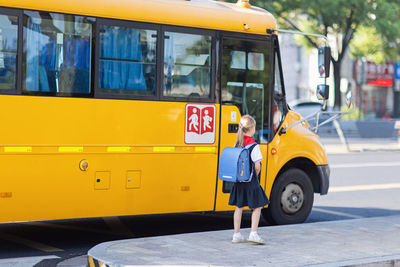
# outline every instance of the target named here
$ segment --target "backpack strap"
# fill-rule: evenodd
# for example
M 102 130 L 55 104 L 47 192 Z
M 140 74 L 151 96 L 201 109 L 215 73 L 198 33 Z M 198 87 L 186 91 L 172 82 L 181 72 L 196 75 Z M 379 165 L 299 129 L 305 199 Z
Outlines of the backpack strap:
M 255 141 L 254 143 L 252 143 L 244 147 L 244 148 L 249 150 L 249 159 L 251 164 L 250 165 L 251 170 L 250 171 L 250 179 L 247 181 L 245 182 L 251 182 L 251 181 L 253 178 L 255 167 L 254 168 L 254 163 L 251 158 L 251 154 L 253 150 L 257 144 Z
M 244 148 L 248 149 L 250 153 L 251 153 L 253 149 L 254 149 L 257 144 L 255 141 L 254 143 L 252 143 L 244 147 Z
M 258 143 L 254 142 L 249 144 L 245 146 L 244 147 L 244 148 L 249 149 L 252 145 L 256 145 Z
M 251 158 L 251 154 L 253 150 L 257 144 L 256 142 L 251 144 L 250 144 L 247 146 L 245 146 L 249 148 L 247 148 L 249 151 L 249 157 L 251 164 L 251 168 L 252 168 L 251 172 L 253 172 L 254 168 L 254 163 Z M 251 176 L 252 178 L 252 175 Z

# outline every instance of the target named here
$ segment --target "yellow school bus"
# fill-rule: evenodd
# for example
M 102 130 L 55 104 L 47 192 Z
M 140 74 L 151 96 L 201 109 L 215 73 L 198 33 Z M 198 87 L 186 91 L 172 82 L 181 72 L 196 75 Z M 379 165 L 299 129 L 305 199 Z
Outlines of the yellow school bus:
M 263 210 L 263 216 L 273 224 L 302 223 L 311 211 L 314 193 L 326 194 L 329 186 L 329 169 L 326 154 L 318 138 L 305 123 L 300 123 L 285 131 L 281 131 L 301 119 L 300 115 L 289 109 L 286 102 L 275 17 L 243 0 L 235 4 L 206 0 L 51 0 L 1 0 L 0 8 L 0 222 L 7 222 L 166 213 L 233 210 L 228 204 L 230 184 L 217 179 L 218 159 L 223 148 L 234 144 L 241 114 L 252 114 L 257 122 L 256 141 L 260 144 L 263 156 L 260 182 L 272 203 Z

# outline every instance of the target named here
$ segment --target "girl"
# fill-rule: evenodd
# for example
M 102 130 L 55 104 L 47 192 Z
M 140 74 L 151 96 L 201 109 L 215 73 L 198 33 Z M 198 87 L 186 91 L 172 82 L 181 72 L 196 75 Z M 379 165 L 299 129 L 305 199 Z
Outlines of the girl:
M 254 242 L 260 244 L 264 244 L 263 240 L 257 233 L 261 210 L 266 205 L 270 203 L 264 191 L 260 185 L 258 179 L 261 169 L 261 162 L 263 158 L 259 146 L 252 137 L 255 133 L 256 121 L 249 115 L 244 115 L 240 120 L 238 133 L 235 146 L 242 147 L 255 143 L 256 145 L 250 148 L 250 157 L 252 162 L 253 174 L 252 178 L 250 182 L 237 182 L 234 184 L 230 194 L 229 205 L 237 206 L 234 213 L 234 233 L 232 243 L 246 242 L 244 238 L 240 233 L 240 229 L 242 213 L 244 207 L 247 206 L 252 209 L 251 226 L 251 231 L 248 240 L 250 242 Z

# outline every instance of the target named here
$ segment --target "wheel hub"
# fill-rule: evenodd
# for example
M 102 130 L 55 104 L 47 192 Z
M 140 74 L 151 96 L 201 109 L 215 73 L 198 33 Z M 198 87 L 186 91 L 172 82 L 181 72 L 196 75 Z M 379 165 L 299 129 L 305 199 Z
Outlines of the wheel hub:
M 287 185 L 282 193 L 281 200 L 281 204 L 283 209 L 285 213 L 291 214 L 295 213 L 300 210 L 303 204 L 304 196 L 303 190 L 302 189 L 299 185 L 292 183 L 291 183 Z

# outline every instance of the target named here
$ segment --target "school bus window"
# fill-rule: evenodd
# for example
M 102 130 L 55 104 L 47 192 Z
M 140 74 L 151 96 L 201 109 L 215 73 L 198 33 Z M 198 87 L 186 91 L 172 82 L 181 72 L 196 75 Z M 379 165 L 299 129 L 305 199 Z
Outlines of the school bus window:
M 0 89 L 11 90 L 16 89 L 16 73 L 17 49 L 18 17 L 14 16 L 0 15 Z
M 222 100 L 223 104 L 232 104 L 237 106 L 242 114 L 250 114 L 256 119 L 256 132 L 254 137 L 257 142 L 262 143 L 268 143 L 269 113 L 269 95 L 268 84 L 270 79 L 268 70 L 265 69 L 269 66 L 264 62 L 269 62 L 270 57 L 269 42 L 245 41 L 234 39 L 224 39 L 222 69 L 223 67 L 222 84 Z
M 235 69 L 240 69 L 245 70 L 246 68 L 246 52 L 242 51 L 231 51 L 231 56 L 232 60 L 231 61 L 230 68 Z
M 23 78 L 23 90 L 27 93 L 46 93 L 63 95 L 78 94 L 90 94 L 90 72 L 92 32 L 92 25 L 93 19 L 81 16 L 67 15 L 51 13 L 31 11 L 24 11 L 24 44 L 23 49 L 24 53 L 23 62 L 24 67 Z
M 124 95 L 154 95 L 156 87 L 156 54 L 157 32 L 153 30 L 138 29 L 129 27 L 109 26 L 102 25 L 100 28 L 100 47 L 99 70 L 99 86 L 100 92 Z
M 181 97 L 200 97 L 207 98 L 210 96 L 211 74 L 211 67 L 212 37 L 204 35 L 190 34 L 170 32 L 165 32 L 164 51 L 164 77 L 163 92 L 164 96 Z
M 276 54 L 275 56 L 275 72 L 274 89 L 274 95 L 281 97 L 283 97 L 283 91 L 281 79 L 281 72 L 280 72 L 278 56 Z
M 261 53 L 248 52 L 248 69 L 250 70 L 263 71 L 264 69 L 264 55 Z
M 273 103 L 273 124 L 274 132 L 276 133 L 284 119 L 285 114 L 285 110 L 284 105 L 285 105 L 285 101 L 281 80 L 281 74 L 280 72 L 278 56 L 276 54 L 275 56 L 275 77 L 274 82 Z

